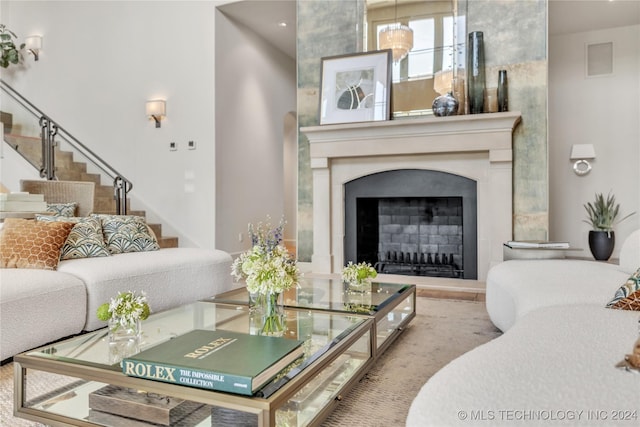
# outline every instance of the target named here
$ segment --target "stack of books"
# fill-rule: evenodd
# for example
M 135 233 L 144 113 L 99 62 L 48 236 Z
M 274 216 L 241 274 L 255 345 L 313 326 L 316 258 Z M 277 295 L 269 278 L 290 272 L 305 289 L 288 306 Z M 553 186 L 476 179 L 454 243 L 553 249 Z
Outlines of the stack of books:
M 504 260 L 517 259 L 544 259 L 565 258 L 565 251 L 569 250 L 570 246 L 568 242 L 534 241 L 509 241 L 504 243 L 503 254 Z
M 219 330 L 195 330 L 154 346 L 122 361 L 122 372 L 129 376 L 198 388 L 251 396 L 255 395 L 288 367 L 304 354 L 303 341 L 291 339 L 262 336 Z M 100 423 L 134 426 L 196 425 L 212 413 L 212 406 L 168 396 L 156 395 L 129 388 L 108 385 L 89 394 L 90 420 Z
M 0 193 L 0 211 L 5 212 L 46 212 L 47 205 L 42 194 L 16 193 Z
M 529 249 L 533 248 L 542 249 L 569 249 L 570 247 L 569 242 L 560 242 L 538 241 L 508 241 L 505 245 L 513 249 L 516 248 Z

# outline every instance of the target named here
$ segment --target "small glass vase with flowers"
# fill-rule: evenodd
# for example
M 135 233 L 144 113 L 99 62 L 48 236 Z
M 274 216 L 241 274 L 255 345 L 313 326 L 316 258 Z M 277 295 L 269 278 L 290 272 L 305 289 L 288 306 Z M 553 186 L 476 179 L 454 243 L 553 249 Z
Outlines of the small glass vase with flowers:
M 141 326 L 141 321 L 146 320 L 151 312 L 144 292 L 138 293 L 132 291 L 118 292 L 117 297 L 111 298 L 110 302 L 102 304 L 97 311 L 97 318 L 108 323 L 109 362 L 113 364 L 119 363 L 125 358 L 140 352 L 140 343 L 142 331 Z
M 367 262 L 363 262 L 355 264 L 351 261 L 343 268 L 342 275 L 342 279 L 346 290 L 357 292 L 370 292 L 372 280 L 377 277 L 377 272 L 373 266 Z

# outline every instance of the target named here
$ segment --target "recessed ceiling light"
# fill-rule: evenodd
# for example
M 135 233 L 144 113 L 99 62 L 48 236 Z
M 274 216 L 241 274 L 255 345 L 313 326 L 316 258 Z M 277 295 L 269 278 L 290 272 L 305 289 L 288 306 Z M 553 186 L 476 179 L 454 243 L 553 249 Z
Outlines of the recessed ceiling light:
M 283 21 L 277 23 L 278 26 L 284 28 L 288 26 L 287 22 Z

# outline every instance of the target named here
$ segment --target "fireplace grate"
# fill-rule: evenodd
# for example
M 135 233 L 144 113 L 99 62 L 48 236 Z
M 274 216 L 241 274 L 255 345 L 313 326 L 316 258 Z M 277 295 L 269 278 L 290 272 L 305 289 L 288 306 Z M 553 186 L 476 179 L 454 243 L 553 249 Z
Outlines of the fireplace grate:
M 374 266 L 378 273 L 414 275 L 423 276 L 455 278 L 463 278 L 463 270 L 456 262 L 453 254 L 426 253 L 388 251 L 385 253 L 378 253 L 378 260 Z

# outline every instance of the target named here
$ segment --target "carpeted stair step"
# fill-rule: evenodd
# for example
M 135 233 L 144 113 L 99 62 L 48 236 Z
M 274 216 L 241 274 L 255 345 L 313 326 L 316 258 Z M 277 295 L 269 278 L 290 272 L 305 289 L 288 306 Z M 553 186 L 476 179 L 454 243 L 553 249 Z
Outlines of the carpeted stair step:
M 160 237 L 156 236 L 159 244 L 160 248 L 173 248 L 178 247 L 178 238 L 176 237 Z
M 55 149 L 55 162 L 56 176 L 58 180 L 96 182 L 94 204 L 94 213 L 115 214 L 115 201 L 113 197 L 113 187 L 106 185 L 101 185 L 101 177 L 97 174 L 88 173 L 86 163 L 75 161 L 72 152 L 62 151 L 58 145 Z M 42 165 L 42 154 L 41 141 L 39 137 L 24 136 L 15 134 L 5 134 L 3 139 L 33 164 Z M 178 237 L 162 236 L 162 224 L 149 224 L 157 237 L 160 247 L 164 248 L 171 247 L 178 247 Z M 146 212 L 129 209 L 128 214 L 146 217 Z

